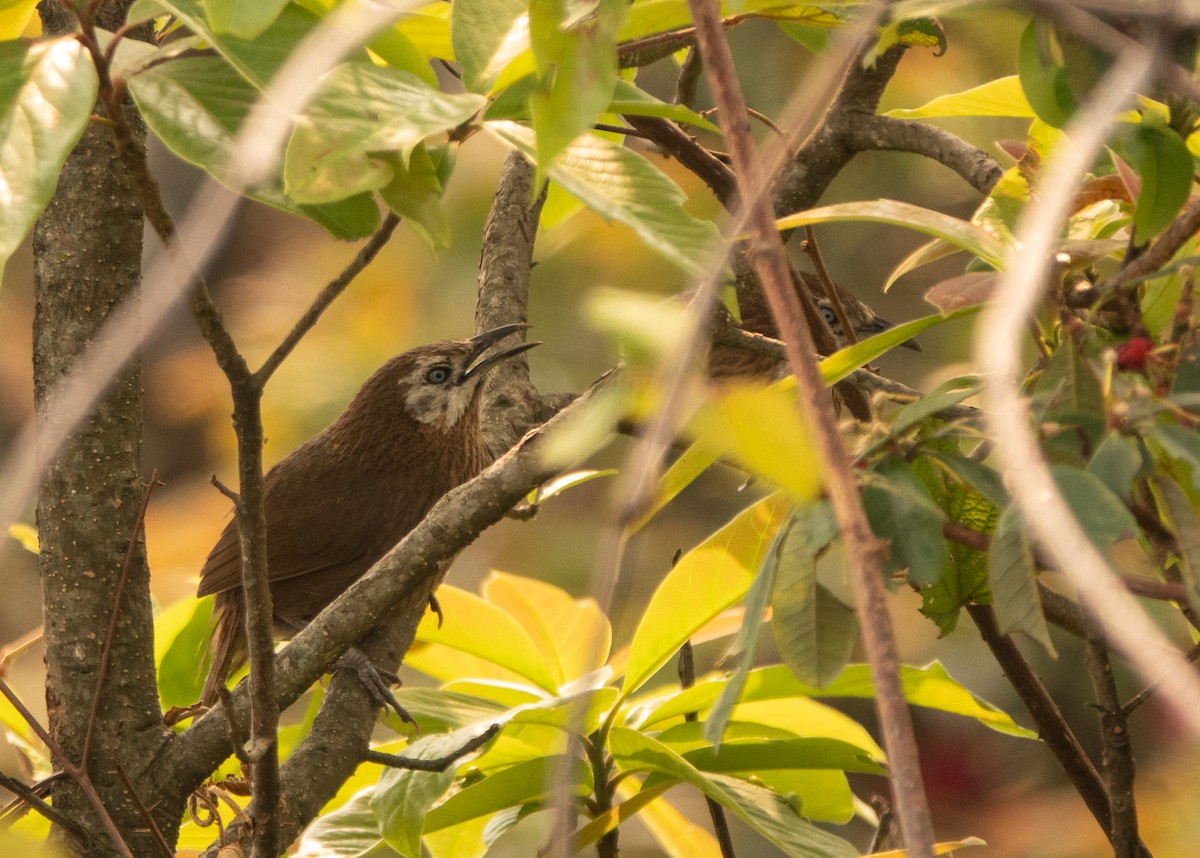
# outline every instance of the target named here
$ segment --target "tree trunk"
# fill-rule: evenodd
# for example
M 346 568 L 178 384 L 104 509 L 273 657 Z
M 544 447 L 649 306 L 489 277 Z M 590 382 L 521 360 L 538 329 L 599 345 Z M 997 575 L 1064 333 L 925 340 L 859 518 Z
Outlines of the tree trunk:
M 41 485 L 37 506 L 44 613 L 47 679 L 46 694 L 50 733 L 71 762 L 81 762 L 105 642 L 121 576 L 127 575 L 95 725 L 87 772 L 134 855 L 162 855 L 118 773 L 118 765 L 135 785 L 144 766 L 169 735 L 162 721 L 155 680 L 149 573 L 142 539 L 129 548 L 137 523 L 143 490 L 139 473 L 142 423 L 141 366 L 127 367 L 65 447 Z M 35 292 L 34 347 L 35 402 L 41 414 L 54 388 L 95 335 L 112 309 L 139 289 L 143 225 L 139 195 L 119 159 L 110 130 L 95 123 L 88 128 L 62 170 L 55 195 L 34 228 Z M 88 842 L 68 845 L 88 857 L 117 854 L 117 846 L 101 827 L 97 813 L 78 785 L 65 777 L 53 785 L 53 806 L 87 828 Z M 42 4 L 46 32 L 69 32 L 72 23 L 57 4 Z M 153 805 L 153 796 L 140 796 L 144 804 Z

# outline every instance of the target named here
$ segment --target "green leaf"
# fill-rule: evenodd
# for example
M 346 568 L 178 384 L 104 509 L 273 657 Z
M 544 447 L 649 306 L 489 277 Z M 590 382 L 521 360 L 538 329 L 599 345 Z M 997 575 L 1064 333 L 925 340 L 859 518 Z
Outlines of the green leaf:
M 1131 512 L 1109 488 L 1096 476 L 1074 468 L 1058 465 L 1050 469 L 1055 482 L 1081 527 L 1100 552 L 1105 553 L 1118 539 L 1138 533 L 1137 525 Z
M 912 229 L 943 240 L 972 253 L 996 269 L 1003 266 L 1005 247 L 999 240 L 982 228 L 968 221 L 908 203 L 887 199 L 842 203 L 812 209 L 777 220 L 777 227 L 782 230 L 811 224 L 853 221 L 863 221 L 885 223 Z
M 1140 449 L 1136 440 L 1115 430 L 1108 434 L 1096 450 L 1086 467 L 1086 472 L 1101 480 L 1115 496 L 1126 503 L 1130 498 L 1133 482 L 1143 463 Z
M 988 571 L 993 603 L 1001 632 L 1006 634 L 1015 631 L 1027 634 L 1039 643 L 1053 657 L 1057 657 L 1042 610 L 1032 552 L 1024 534 L 1024 526 L 1017 508 L 1010 505 L 1001 515 L 997 523 L 988 555 Z
M 828 500 L 797 509 L 778 539 L 778 547 L 771 559 L 776 569 L 771 605 L 773 611 L 772 630 L 779 657 L 806 684 L 822 687 L 836 678 L 851 656 L 858 630 L 853 608 L 846 606 L 817 581 L 817 560 L 838 533 L 837 523 Z
M 820 361 L 820 369 L 826 383 L 832 385 L 891 349 L 901 345 L 922 332 L 950 321 L 973 315 L 982 308 L 976 306 L 963 308 L 948 314 L 936 314 L 897 325 L 840 350 Z
M 640 530 L 668 503 L 712 465 L 719 458 L 714 452 L 697 444 L 692 444 L 686 448 L 670 466 L 660 479 L 653 496 L 646 509 L 638 519 L 629 525 L 631 533 Z
M 391 169 L 392 177 L 390 182 L 379 189 L 380 196 L 392 211 L 406 218 L 410 226 L 434 249 L 449 246 L 451 235 L 450 228 L 441 203 L 444 190 L 440 162 L 444 159 L 453 162 L 453 152 L 446 146 L 430 150 L 422 143 L 416 146 L 406 164 L 398 155 L 375 156 Z
M 30 44 L 20 41 L 0 42 L 0 198 L 3 202 L 3 215 L 0 219 L 0 270 L 22 240 L 53 194 L 63 164 L 86 125 L 97 95 L 97 79 L 88 51 L 72 36 Z
M 1008 505 L 1009 500 L 1000 475 L 993 469 L 955 451 L 945 450 L 932 450 L 930 457 L 939 462 L 953 474 L 958 481 L 969 487 L 996 507 L 1003 507 Z
M 963 117 L 994 116 L 1032 118 L 1035 114 L 1021 87 L 1019 78 L 1015 75 L 1000 78 L 960 92 L 938 96 L 920 107 L 908 109 L 895 109 L 884 112 L 886 116 L 905 119 L 919 119 L 935 117 Z
M 960 403 L 978 393 L 980 385 L 979 379 L 976 375 L 951 379 L 919 399 L 904 406 L 897 411 L 892 419 L 891 434 L 898 435 L 937 412 Z
M 706 740 L 701 722 L 678 724 L 658 735 L 656 739 L 681 755 L 690 763 L 705 772 L 734 773 L 776 769 L 825 769 L 872 774 L 885 774 L 887 769 L 853 744 L 823 737 L 798 737 L 783 735 L 771 735 L 774 731 L 755 724 L 734 723 L 725 741 L 719 748 Z
M 628 81 L 618 78 L 616 82 L 615 92 L 606 112 L 627 115 L 660 117 L 670 119 L 682 124 L 690 125 L 717 133 L 719 129 L 702 116 L 684 105 L 674 104 L 661 101 Z
M 592 793 L 594 786 L 591 769 L 583 760 L 574 756 L 548 755 L 514 764 L 463 788 L 428 813 L 424 823 L 425 833 L 433 832 L 493 813 L 505 808 L 540 802 L 561 795 L 557 791 L 565 786 L 572 796 L 585 797 Z
M 743 466 L 753 474 L 788 492 L 796 500 L 802 502 L 813 499 L 821 487 L 819 471 L 813 464 L 819 455 L 813 444 L 810 431 L 801 414 L 794 389 L 780 384 L 764 387 L 760 385 L 729 383 L 717 387 L 689 422 L 688 431 L 698 445 L 716 454 L 726 456 Z
M 528 28 L 529 24 L 524 0 L 459 0 L 450 7 L 450 33 L 455 57 L 462 67 L 464 84 L 472 91 L 485 92 L 505 66 L 520 52 L 529 49 Z
M 746 679 L 757 658 L 763 618 L 773 587 L 782 530 L 776 535 L 765 561 L 760 567 L 745 599 L 742 623 L 729 650 L 729 655 L 740 654 L 736 668 L 728 678 L 721 694 L 704 723 L 704 736 L 715 746 L 719 746 L 734 708 L 737 704 Z
M 685 194 L 675 183 L 643 157 L 622 146 L 586 133 L 577 138 L 547 169 L 552 179 L 602 217 L 620 222 L 632 228 L 646 245 L 694 276 L 701 275 L 719 234 L 712 223 L 692 217 L 683 209 Z M 520 152 L 532 161 L 535 157 L 532 133 L 526 128 L 507 121 L 487 121 L 483 126 L 504 143 Z
M 911 704 L 972 718 L 999 732 L 1034 739 L 1037 734 L 1020 727 L 1003 711 L 972 693 L 951 677 L 940 663 L 935 661 L 923 667 L 901 665 L 900 678 L 905 699 Z M 742 698 L 743 704 L 766 700 L 786 700 L 805 697 L 835 698 L 839 697 L 874 698 L 874 691 L 869 664 L 854 664 L 846 667 L 838 678 L 822 689 L 804 684 L 782 664 L 751 671 Z M 721 680 L 712 680 L 700 683 L 671 697 L 648 714 L 641 726 L 647 728 L 688 712 L 705 713 L 720 693 Z
M 1038 117 L 1049 125 L 1058 128 L 1063 128 L 1073 113 L 1076 105 L 1065 69 L 1050 58 L 1049 43 L 1050 30 L 1040 19 L 1033 19 L 1021 36 L 1018 59 L 1018 69 L 1021 86 L 1030 105 Z
M 215 33 L 232 35 L 241 39 L 252 40 L 262 35 L 276 19 L 287 4 L 287 0 L 202 0 L 208 19 Z
M 886 460 L 869 476 L 862 490 L 863 503 L 873 531 L 880 537 L 891 542 L 889 570 L 908 569 L 908 577 L 919 587 L 928 587 L 938 582 L 948 561 L 948 549 L 942 533 L 943 515 L 925 487 L 913 474 L 908 464 L 898 460 Z
M 617 78 L 616 38 L 627 8 L 625 0 L 596 0 L 588 6 L 586 14 L 566 0 L 529 0 L 529 32 L 540 80 L 538 89 L 528 99 L 536 138 L 537 158 L 535 164 L 539 177 L 545 175 L 554 161 L 581 135 L 587 132 L 611 102 Z
M 1135 157 L 1142 184 L 1134 210 L 1133 221 L 1136 240 L 1143 245 L 1168 226 L 1174 219 L 1188 198 L 1192 185 L 1194 162 L 1185 142 L 1177 133 L 1169 128 L 1144 123 L 1135 127 L 1130 142 L 1130 148 Z
M 790 503 L 779 496 L 772 496 L 755 503 L 682 557 L 656 590 L 633 635 L 622 696 L 626 697 L 635 691 L 672 657 L 691 635 L 724 610 L 740 600 L 747 591 L 764 556 L 789 509 Z
M 368 805 L 377 817 L 379 827 L 388 845 L 406 858 L 421 858 L 420 841 L 425 819 L 433 803 L 445 793 L 455 779 L 457 766 L 452 764 L 444 772 L 423 772 L 400 769 L 388 769 L 382 775 Z M 423 737 L 410 744 L 404 751 L 404 756 L 419 759 L 437 759 L 456 752 L 467 742 L 479 736 L 487 727 L 473 726 L 449 733 Z
M 671 779 L 687 783 L 728 809 L 761 835 L 791 856 L 810 856 L 814 858 L 850 858 L 859 852 L 847 842 L 814 826 L 801 817 L 786 799 L 770 791 L 738 779 L 716 774 L 704 775 L 683 758 L 661 743 L 634 730 L 616 726 L 610 734 L 609 749 L 617 765 L 624 771 L 644 770 L 661 773 Z
M 360 791 L 341 807 L 320 816 L 305 830 L 301 838 L 294 858 L 363 858 L 368 855 L 372 858 L 399 858 L 399 854 L 384 843 L 377 819 L 370 806 L 375 786 Z
M 190 705 L 199 699 L 204 677 L 196 661 L 209 634 L 213 598 L 207 597 L 202 599 L 185 598 L 160 611 L 155 618 L 155 658 L 160 698 L 165 707 Z
M 1179 554 L 1179 567 L 1186 589 L 1188 600 L 1193 610 L 1200 608 L 1200 518 L 1190 500 L 1177 483 L 1167 477 L 1154 477 L 1152 485 L 1167 524 L 1175 535 Z
M 311 204 L 328 203 L 387 185 L 392 178 L 388 165 L 371 156 L 377 152 L 398 153 L 406 163 L 416 146 L 425 139 L 463 124 L 487 104 L 483 97 L 469 93 L 447 95 L 407 72 L 363 63 L 345 63 L 325 74 L 320 91 L 298 119 L 287 147 L 283 172 L 285 192 L 297 202 Z
M 226 181 L 225 171 L 236 133 L 260 93 L 221 59 L 214 57 L 185 57 L 153 67 L 129 80 L 129 86 L 139 110 L 153 133 L 179 158 L 202 168 L 218 181 Z M 324 227 L 339 239 L 360 238 L 370 234 L 379 224 L 378 208 L 370 194 L 362 194 L 325 206 L 301 206 L 284 196 L 276 178 L 271 183 L 246 190 L 247 196 L 278 208 L 305 216 Z
M 1189 473 L 1193 489 L 1200 491 L 1200 434 L 1193 429 L 1185 428 L 1174 423 L 1162 423 L 1154 426 L 1146 438 L 1163 451 L 1166 456 L 1180 465 L 1184 471 Z

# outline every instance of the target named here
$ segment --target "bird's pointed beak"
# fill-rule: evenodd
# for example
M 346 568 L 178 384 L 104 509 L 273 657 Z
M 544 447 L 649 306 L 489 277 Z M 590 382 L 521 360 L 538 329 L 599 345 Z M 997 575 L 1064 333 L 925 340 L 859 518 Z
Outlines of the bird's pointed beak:
M 877 316 L 864 330 L 856 331 L 859 333 L 870 333 L 868 334 L 880 333 L 895 326 L 888 320 L 878 317 Z M 918 352 L 922 351 L 920 344 L 914 339 L 910 339 L 900 344 L 900 346 Z
M 467 367 L 459 380 L 460 384 L 474 377 L 482 375 L 501 362 L 542 344 L 538 341 L 522 343 L 494 353 L 481 360 L 479 360 L 491 346 L 512 334 L 526 330 L 531 326 L 522 322 L 497 327 L 480 334 L 471 339 L 472 349 Z

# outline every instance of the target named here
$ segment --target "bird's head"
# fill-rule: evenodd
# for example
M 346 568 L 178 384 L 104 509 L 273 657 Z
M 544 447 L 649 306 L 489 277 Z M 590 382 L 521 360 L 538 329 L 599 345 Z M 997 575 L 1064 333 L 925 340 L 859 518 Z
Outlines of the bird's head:
M 857 339 L 862 339 L 889 329 L 893 327 L 893 323 L 880 317 L 866 304 L 848 292 L 839 288 L 839 295 Z M 840 349 L 846 346 L 850 343 L 844 333 L 843 326 L 831 301 L 825 297 L 817 301 L 818 308 L 825 320 L 829 325 Z M 921 350 L 919 344 L 913 339 L 900 344 L 906 348 L 917 351 Z
M 401 387 L 405 412 L 417 422 L 432 425 L 448 431 L 476 404 L 486 374 L 501 362 L 533 348 L 538 342 L 516 344 L 507 348 L 492 350 L 493 346 L 510 335 L 526 329 L 526 324 L 511 324 L 494 328 L 468 340 L 453 340 L 416 348 L 404 354 L 398 383 Z

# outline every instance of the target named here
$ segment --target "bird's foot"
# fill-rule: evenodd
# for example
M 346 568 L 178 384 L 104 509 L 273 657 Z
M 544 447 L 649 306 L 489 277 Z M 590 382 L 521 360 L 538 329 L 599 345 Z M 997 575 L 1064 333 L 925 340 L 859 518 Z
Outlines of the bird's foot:
M 419 734 L 419 727 L 416 721 L 398 701 L 391 691 L 391 685 L 400 685 L 400 679 L 396 674 L 386 671 L 381 671 L 359 648 L 351 647 L 332 665 L 332 671 L 343 669 L 353 671 L 378 707 L 391 709 L 405 722 L 413 725 Z

